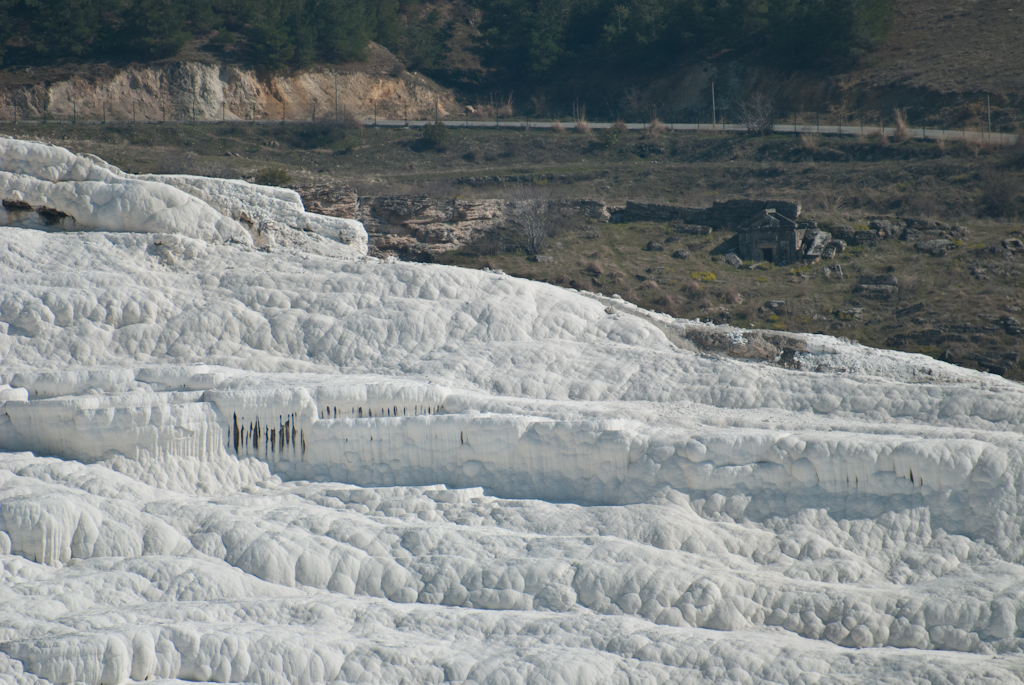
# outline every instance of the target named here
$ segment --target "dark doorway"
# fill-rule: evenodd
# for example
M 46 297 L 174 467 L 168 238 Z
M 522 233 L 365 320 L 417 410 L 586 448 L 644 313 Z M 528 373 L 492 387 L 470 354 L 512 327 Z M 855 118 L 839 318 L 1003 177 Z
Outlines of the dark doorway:
M 774 263 L 773 254 L 773 248 L 762 249 L 763 260 L 770 263 Z

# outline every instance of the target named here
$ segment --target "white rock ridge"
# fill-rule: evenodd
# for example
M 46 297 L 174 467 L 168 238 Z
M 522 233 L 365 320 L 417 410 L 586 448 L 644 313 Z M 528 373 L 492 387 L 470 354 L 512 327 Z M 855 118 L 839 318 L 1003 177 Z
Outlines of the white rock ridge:
M 99 159 L 77 155 L 59 147 L 0 137 L 0 225 L 26 225 L 53 230 L 84 230 L 173 234 L 213 242 L 231 241 L 252 244 L 251 234 L 285 227 L 314 233 L 345 244 L 358 254 L 367 254 L 366 232 L 356 221 L 305 213 L 299 194 L 287 189 L 253 185 L 239 181 L 190 176 L 137 176 L 125 173 Z
M 378 262 L 360 256 L 358 226 L 338 226 L 338 241 L 298 222 L 302 206 L 286 192 L 202 179 L 148 177 L 134 181 L 183 193 L 220 217 L 246 216 L 275 239 L 270 253 L 212 233 L 119 231 L 0 226 L 0 681 L 119 683 L 130 681 L 591 683 L 620 682 L 1015 682 L 1024 677 L 1024 439 L 1024 392 L 1020 385 L 918 356 L 875 350 L 821 336 L 807 336 L 800 370 L 701 355 L 675 344 L 695 322 L 677 321 L 616 301 L 491 273 L 430 265 Z M 11 142 L 4 170 L 54 183 L 122 184 L 125 176 L 95 160 Z

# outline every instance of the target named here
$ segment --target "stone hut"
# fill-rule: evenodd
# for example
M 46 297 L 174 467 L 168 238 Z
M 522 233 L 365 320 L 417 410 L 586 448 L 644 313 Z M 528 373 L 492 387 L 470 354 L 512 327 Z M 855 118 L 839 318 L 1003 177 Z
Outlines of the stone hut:
M 769 262 L 781 266 L 795 263 L 803 254 L 804 230 L 792 219 L 777 212 L 772 208 L 762 210 L 738 229 L 739 255 L 744 260 Z

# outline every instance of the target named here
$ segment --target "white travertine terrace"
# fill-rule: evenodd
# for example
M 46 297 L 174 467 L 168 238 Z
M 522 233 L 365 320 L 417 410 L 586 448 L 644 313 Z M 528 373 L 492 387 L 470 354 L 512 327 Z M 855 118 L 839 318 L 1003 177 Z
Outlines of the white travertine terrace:
M 308 216 L 288 192 L 207 179 L 135 177 L 58 148 L 0 138 L 0 194 L 74 217 L 46 228 L 24 210 L 4 214 L 0 243 L 0 682 L 113 683 L 137 681 L 590 683 L 769 682 L 1014 682 L 1024 677 L 1024 387 L 915 355 L 875 350 L 821 336 L 808 336 L 797 369 L 699 354 L 674 343 L 700 324 L 641 311 L 626 303 L 488 272 L 367 259 L 361 226 Z M 254 249 L 241 215 L 276 226 L 270 252 Z M 107 206 L 105 198 L 131 192 L 147 198 Z M 114 221 L 115 205 L 148 209 Z

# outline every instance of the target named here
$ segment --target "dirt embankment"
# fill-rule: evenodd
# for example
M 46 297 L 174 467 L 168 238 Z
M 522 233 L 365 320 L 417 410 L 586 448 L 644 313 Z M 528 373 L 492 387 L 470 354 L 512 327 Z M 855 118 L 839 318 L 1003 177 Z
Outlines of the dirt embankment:
M 64 119 L 150 122 L 191 120 L 302 119 L 330 120 L 337 116 L 396 118 L 424 118 L 448 115 L 462 111 L 451 93 L 424 76 L 403 70 L 399 62 L 383 48 L 371 43 L 367 62 L 337 66 L 321 66 L 297 73 L 265 74 L 239 66 L 195 61 L 170 61 L 145 65 L 131 65 L 117 69 L 107 66 L 71 68 L 29 69 L 0 72 L 0 120 L 55 118 Z

